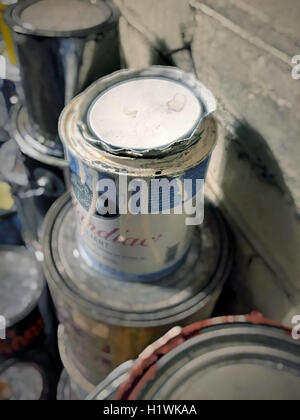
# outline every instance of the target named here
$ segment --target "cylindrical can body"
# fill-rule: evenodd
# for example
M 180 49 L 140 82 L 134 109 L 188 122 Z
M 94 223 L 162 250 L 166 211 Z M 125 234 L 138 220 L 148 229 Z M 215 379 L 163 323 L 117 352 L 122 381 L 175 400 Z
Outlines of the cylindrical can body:
M 200 212 L 202 202 L 188 213 L 194 201 L 203 195 L 203 184 L 216 138 L 216 122 L 207 115 L 215 109 L 215 102 L 210 92 L 195 78 L 175 68 L 154 67 L 141 71 L 122 71 L 101 79 L 72 101 L 65 109 L 60 120 L 60 133 L 69 163 L 74 204 L 78 221 L 77 236 L 79 251 L 89 264 L 100 270 L 123 278 L 139 280 L 163 277 L 180 265 L 190 249 L 195 226 L 187 220 L 197 208 Z M 193 224 L 201 224 L 201 216 L 197 214 L 199 221 Z
M 171 327 L 178 324 L 184 325 L 199 319 L 204 319 L 210 316 L 231 268 L 232 254 L 229 244 L 228 232 L 218 212 L 211 206 L 206 207 L 206 220 L 201 230 L 197 230 L 190 252 L 183 264 L 172 273 L 156 282 L 134 282 L 111 275 L 102 275 L 82 259 L 75 240 L 76 234 L 74 212 L 69 194 L 56 202 L 47 215 L 44 231 L 44 270 L 63 330 L 59 338 L 61 355 L 65 366 L 72 378 L 89 391 L 116 366 L 129 359 L 135 358 L 144 347 Z
M 118 275 L 123 278 L 134 279 L 153 279 L 161 277 L 178 267 L 190 249 L 194 228 L 186 224 L 186 214 L 174 214 L 181 203 L 172 202 L 170 207 L 167 199 L 162 210 L 170 210 L 170 214 L 121 214 L 117 211 L 115 215 L 102 217 L 97 208 L 102 196 L 94 187 L 104 179 L 108 179 L 121 191 L 128 188 L 131 183 L 135 183 L 135 177 L 119 174 L 114 174 L 108 171 L 90 171 L 88 166 L 67 152 L 67 156 L 70 164 L 73 201 L 78 221 L 78 234 L 77 238 L 80 253 L 90 264 L 102 271 Z M 167 180 L 176 186 L 177 181 L 183 182 L 186 178 L 196 183 L 196 179 L 204 179 L 210 158 L 209 156 L 195 167 Z M 153 175 L 153 177 L 144 177 L 143 180 L 149 192 L 149 203 L 160 201 L 156 193 L 153 198 L 152 180 L 161 181 Z M 117 193 L 120 198 L 122 192 Z M 96 201 L 95 210 L 93 207 Z
M 20 67 L 26 106 L 33 136 L 50 147 L 58 153 L 62 151 L 57 131 L 58 119 L 61 111 L 73 96 L 77 94 L 97 78 L 120 68 L 117 26 L 117 21 L 114 10 L 104 1 L 95 5 L 88 1 L 85 7 L 100 9 L 99 23 L 92 27 L 76 30 L 76 26 L 70 30 L 64 30 L 64 25 L 60 17 L 55 15 L 55 9 L 65 1 L 55 2 L 48 1 L 49 5 L 45 12 L 54 29 L 36 27 L 33 23 L 27 23 L 27 18 L 22 19 L 23 13 L 36 3 L 48 3 L 43 0 L 25 0 L 9 8 L 5 13 L 6 22 L 12 29 Z M 68 20 L 67 3 L 66 8 L 62 13 L 66 13 L 64 20 Z M 80 16 L 77 17 L 78 28 L 80 28 Z M 79 6 L 85 3 L 80 1 L 74 7 Z M 58 19 L 58 26 L 52 21 Z

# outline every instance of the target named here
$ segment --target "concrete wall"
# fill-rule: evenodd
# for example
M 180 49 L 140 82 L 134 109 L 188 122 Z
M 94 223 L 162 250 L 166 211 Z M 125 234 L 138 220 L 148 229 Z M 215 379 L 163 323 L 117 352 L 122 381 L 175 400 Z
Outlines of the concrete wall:
M 209 171 L 207 193 L 223 208 L 235 232 L 238 246 L 238 263 L 233 285 L 239 296 L 248 306 L 276 319 L 290 322 L 292 312 L 300 312 L 300 190 L 299 186 L 300 168 L 300 114 L 299 110 L 300 80 L 294 80 L 291 76 L 291 57 L 300 53 L 299 38 L 300 5 L 297 0 L 282 1 L 210 0 L 114 0 L 121 12 L 120 35 L 124 65 L 131 68 L 139 68 L 154 64 L 176 65 L 187 71 L 193 72 L 215 93 L 219 104 L 217 116 L 220 126 L 220 136 Z

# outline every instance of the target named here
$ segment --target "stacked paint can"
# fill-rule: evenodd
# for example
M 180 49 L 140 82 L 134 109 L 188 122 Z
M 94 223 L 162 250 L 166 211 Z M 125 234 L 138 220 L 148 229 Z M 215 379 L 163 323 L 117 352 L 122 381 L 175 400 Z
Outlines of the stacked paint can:
M 69 192 L 60 198 L 51 208 L 45 221 L 43 235 L 44 271 L 54 300 L 61 325 L 59 329 L 59 344 L 62 361 L 71 379 L 86 392 L 90 391 L 118 365 L 137 356 L 142 349 L 174 325 L 184 325 L 210 316 L 231 268 L 233 256 L 229 232 L 219 211 L 210 203 L 205 203 L 205 219 L 201 226 L 203 198 L 203 181 L 211 155 L 217 136 L 216 123 L 211 115 L 216 106 L 214 97 L 195 77 L 176 68 L 152 67 L 137 71 L 124 70 L 98 80 L 85 91 L 70 102 L 61 115 L 59 125 L 60 136 L 69 162 L 73 204 Z M 169 199 L 155 186 L 162 186 L 166 180 L 172 187 Z M 185 213 L 178 211 L 185 205 L 190 211 Z M 192 207 L 196 199 L 198 207 Z
M 11 137 L 18 143 L 28 174 L 29 188 L 25 189 L 16 184 L 12 185 L 25 233 L 26 242 L 39 243 L 41 222 L 50 206 L 61 194 L 65 184 L 68 188 L 68 165 L 64 158 L 63 148 L 58 135 L 58 118 L 63 108 L 72 98 L 96 79 L 120 68 L 120 62 L 118 42 L 118 16 L 110 1 L 52 0 L 25 0 L 11 5 L 4 11 L 4 19 L 11 32 L 15 45 L 21 75 L 24 98 L 16 105 L 11 118 Z
M 228 316 L 195 323 L 184 328 L 176 327 L 145 349 L 135 362 L 131 361 L 125 363 L 112 372 L 108 378 L 100 384 L 88 398 L 90 400 L 169 400 L 175 401 L 188 400 L 300 400 L 300 342 L 292 338 L 292 330 L 267 319 L 257 313 L 244 316 Z

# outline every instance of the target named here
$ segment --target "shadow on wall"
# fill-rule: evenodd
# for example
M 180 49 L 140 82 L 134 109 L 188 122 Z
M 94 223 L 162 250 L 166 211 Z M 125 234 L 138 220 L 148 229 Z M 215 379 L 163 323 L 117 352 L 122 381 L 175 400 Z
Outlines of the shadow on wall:
M 246 256 L 243 249 L 238 249 L 238 259 L 245 259 L 235 274 L 234 281 L 238 291 L 246 292 L 246 303 L 252 308 L 263 312 L 271 310 L 278 313 L 279 318 L 285 315 L 286 307 L 286 300 L 290 300 L 291 306 L 299 304 L 300 288 L 299 276 L 300 266 L 297 251 L 300 247 L 299 222 L 292 199 L 285 185 L 281 171 L 276 160 L 263 137 L 244 120 L 235 125 L 235 136 L 227 133 L 215 150 L 217 155 L 212 164 L 212 177 L 218 176 L 214 180 L 222 192 L 220 206 L 226 208 L 232 221 L 249 241 L 253 247 Z M 266 277 L 261 271 L 261 290 L 257 292 L 258 282 L 248 274 L 253 257 L 258 257 L 266 267 Z M 274 297 L 274 305 L 278 308 L 272 307 L 272 293 L 282 295 L 277 301 Z M 253 296 L 263 295 L 263 299 L 259 298 L 259 304 L 248 292 L 253 289 Z

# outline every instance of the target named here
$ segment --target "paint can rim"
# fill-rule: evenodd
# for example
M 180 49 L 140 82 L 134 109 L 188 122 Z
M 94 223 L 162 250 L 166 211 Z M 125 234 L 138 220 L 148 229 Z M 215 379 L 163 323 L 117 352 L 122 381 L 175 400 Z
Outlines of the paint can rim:
M 118 16 L 119 14 L 115 6 L 110 2 L 106 0 L 100 0 L 105 6 L 109 13 L 106 21 L 94 26 L 85 29 L 61 31 L 51 30 L 47 30 L 25 27 L 20 19 L 20 15 L 24 9 L 34 3 L 40 0 L 24 0 L 21 2 L 8 6 L 4 13 L 4 18 L 7 25 L 15 32 L 24 35 L 49 38 L 57 38 L 86 37 L 107 31 L 118 25 Z

